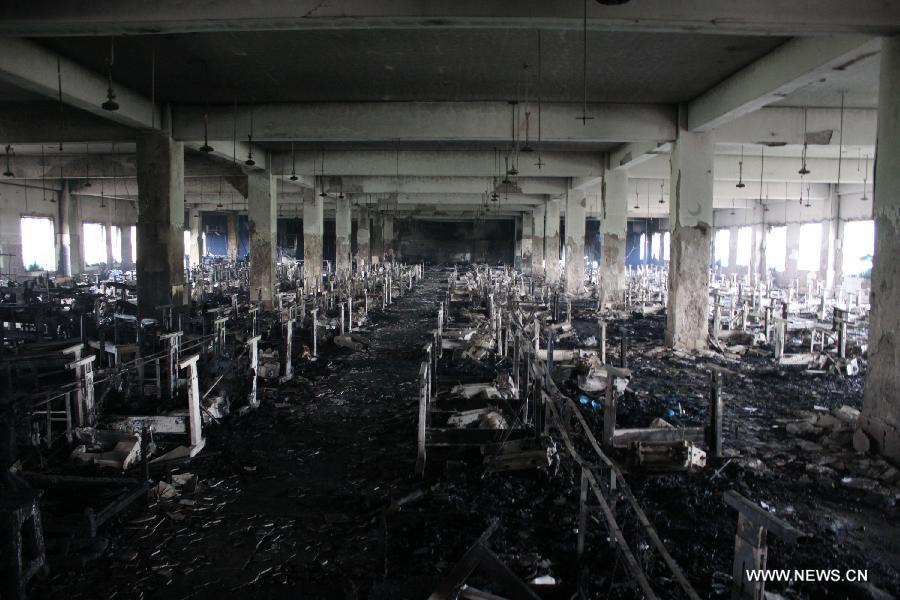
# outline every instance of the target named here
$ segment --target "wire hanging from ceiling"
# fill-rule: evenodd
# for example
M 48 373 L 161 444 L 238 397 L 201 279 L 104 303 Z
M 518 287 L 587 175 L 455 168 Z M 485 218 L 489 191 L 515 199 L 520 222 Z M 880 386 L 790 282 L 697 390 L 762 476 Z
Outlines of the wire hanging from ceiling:
M 537 106 L 538 110 L 537 117 L 538 137 L 537 148 L 538 156 L 535 165 L 540 170 L 544 164 L 542 160 L 542 71 L 542 49 L 541 40 L 542 36 L 540 30 L 538 30 L 537 51 L 538 49 L 538 60 L 537 64 L 538 70 L 537 95 Z
M 582 68 L 583 82 L 582 116 L 576 118 L 582 121 L 583 125 L 586 126 L 586 121 L 594 118 L 587 115 L 587 59 L 588 55 L 587 44 L 587 0 L 583 0 L 583 53 Z
M 110 50 L 109 55 L 106 61 L 107 63 L 108 88 L 107 93 L 107 100 L 100 105 L 104 110 L 111 111 L 117 111 L 120 107 L 116 99 L 116 94 L 113 87 L 112 73 L 112 69 L 114 62 L 114 37 L 110 37 Z

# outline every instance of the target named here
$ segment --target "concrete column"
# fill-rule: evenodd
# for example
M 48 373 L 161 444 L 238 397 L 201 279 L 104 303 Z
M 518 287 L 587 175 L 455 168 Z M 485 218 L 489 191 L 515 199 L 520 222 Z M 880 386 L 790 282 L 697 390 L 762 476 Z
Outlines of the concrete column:
M 113 268 L 114 264 L 112 249 L 112 224 L 108 221 L 102 225 L 104 226 L 106 233 L 106 259 L 105 263 L 109 269 Z
M 561 198 L 552 198 L 547 201 L 545 219 L 545 277 L 548 282 L 555 285 L 560 282 L 560 212 Z
M 602 199 L 600 278 L 601 308 L 622 301 L 626 285 L 625 266 L 627 223 L 627 202 L 628 180 L 627 171 L 619 169 L 607 172 L 603 182 Z
M 359 207 L 357 215 L 357 230 L 356 234 L 357 246 L 357 271 L 361 272 L 369 270 L 371 263 L 370 236 L 370 225 L 369 212 L 367 207 Z
M 157 307 L 170 304 L 176 307 L 187 304 L 189 300 L 185 290 L 184 253 L 183 248 L 184 192 L 184 154 L 183 143 L 175 141 L 160 130 L 138 133 L 136 159 L 139 194 L 138 209 L 138 239 L 137 280 L 139 313 L 145 317 L 158 316 Z
M 71 230 L 73 223 L 77 221 L 74 217 L 74 206 L 75 202 L 70 192 L 69 180 L 63 178 L 58 205 L 58 227 L 56 235 L 57 261 L 57 275 L 68 277 L 73 276 L 71 257 Z
M 372 215 L 372 226 L 370 232 L 371 239 L 370 244 L 370 259 L 373 266 L 380 263 L 384 252 L 383 229 L 383 221 L 382 214 L 377 208 Z
M 532 267 L 533 242 L 534 226 L 534 217 L 532 213 L 526 213 L 521 216 L 522 224 L 522 236 L 520 244 L 521 259 L 522 269 L 526 272 L 530 271 Z
M 729 234 L 728 266 L 724 271 L 728 273 L 736 273 L 739 275 L 743 275 L 743 267 L 738 267 L 737 263 L 738 245 L 738 237 L 739 227 L 736 226 L 728 228 Z
M 900 251 L 900 171 L 896 167 L 900 162 L 900 36 L 883 39 L 881 53 L 879 102 L 873 211 L 876 231 L 875 250 L 871 277 L 868 375 L 865 386 L 861 424 L 874 449 L 894 462 L 900 461 L 900 261 L 896 260 Z
M 514 217 L 514 233 L 513 248 L 514 266 L 519 269 L 522 269 L 521 260 L 521 249 L 522 227 L 523 227 L 521 214 Z
M 666 344 L 673 348 L 687 350 L 699 350 L 707 347 L 708 325 L 708 275 L 713 214 L 713 193 L 714 139 L 711 133 L 695 133 L 679 128 L 671 156 L 670 223 L 671 239 L 666 330 Z
M 277 203 L 276 180 L 268 169 L 248 173 L 248 197 L 249 243 L 250 262 L 249 266 L 250 282 L 250 297 L 252 302 L 259 302 L 264 309 L 272 309 L 277 285 L 275 267 L 277 248 Z
M 69 259 L 72 275 L 76 275 L 81 274 L 84 270 L 83 249 L 82 236 L 83 228 L 80 210 L 80 201 L 76 195 L 70 194 L 68 213 L 69 253 Z
M 397 246 L 394 229 L 394 214 L 385 213 L 382 217 L 383 255 L 386 262 L 393 262 L 397 257 Z
M 199 210 L 195 209 L 189 209 L 189 227 L 190 231 L 189 244 L 189 264 L 191 268 L 199 266 L 202 254 L 201 244 L 201 215 Z
M 313 193 L 304 195 L 303 208 L 304 256 L 304 285 L 307 292 L 312 292 L 322 287 L 323 261 L 323 235 L 324 231 L 323 220 L 323 197 Z
M 585 275 L 584 246 L 586 221 L 586 196 L 583 190 L 569 190 L 566 199 L 565 232 L 566 240 L 566 249 L 565 278 L 567 294 L 579 294 L 583 292 Z
M 545 272 L 544 265 L 545 231 L 546 211 L 545 204 L 534 208 L 532 215 L 533 228 L 532 249 L 532 275 L 543 276 Z
M 132 270 L 134 267 L 134 263 L 132 259 L 132 252 L 134 241 L 132 238 L 132 228 L 130 224 L 120 225 L 121 236 L 120 239 L 120 251 L 122 260 L 121 265 L 122 270 Z
M 783 285 L 789 285 L 792 281 L 798 277 L 798 271 L 800 247 L 800 233 L 801 223 L 788 223 L 786 226 L 786 247 L 785 270 L 782 275 L 783 279 L 780 283 Z
M 352 271 L 351 262 L 352 247 L 350 237 L 352 232 L 351 209 L 349 197 L 345 197 L 336 199 L 336 256 L 335 271 L 339 280 L 344 279 L 349 279 Z
M 238 256 L 238 249 L 239 245 L 238 236 L 238 216 L 237 212 L 232 211 L 227 213 L 227 255 L 229 259 L 236 260 Z
M 753 226 L 753 235 L 752 256 L 751 260 L 752 272 L 756 277 L 753 281 L 760 281 L 765 279 L 765 268 L 766 263 L 765 254 L 765 236 L 766 228 L 765 224 L 758 224 Z

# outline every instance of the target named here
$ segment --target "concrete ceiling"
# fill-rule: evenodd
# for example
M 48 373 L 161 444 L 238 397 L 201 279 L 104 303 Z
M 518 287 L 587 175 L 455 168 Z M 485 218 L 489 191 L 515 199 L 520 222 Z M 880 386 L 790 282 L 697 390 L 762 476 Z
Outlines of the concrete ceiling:
M 900 32 L 900 4 L 878 0 L 821 0 L 816 7 L 777 0 L 672 2 L 668 0 L 633 0 L 615 8 L 588 1 L 587 122 L 579 122 L 583 97 L 581 4 L 559 0 L 420 2 L 409 0 L 268 0 L 264 2 L 159 0 L 150 6 L 140 0 L 99 0 L 77 8 L 61 0 L 35 0 L 0 7 L 0 33 L 15 37 L 0 38 L 0 142 L 16 145 L 15 179 L 65 177 L 79 181 L 89 161 L 92 176 L 134 181 L 134 133 L 167 122 L 173 137 L 186 143 L 187 203 L 206 205 L 211 190 L 240 179 L 248 153 L 278 176 L 296 170 L 301 180 L 278 184 L 282 201 L 295 201 L 310 190 L 325 153 L 326 171 L 346 193 L 358 199 L 399 193 L 405 211 L 432 208 L 474 214 L 494 180 L 496 152 L 507 153 L 513 128 L 541 151 L 543 168 L 535 169 L 536 154 L 520 154 L 518 182 L 524 191 L 502 207 L 509 215 L 576 187 L 588 193 L 589 213 L 594 214 L 605 164 L 628 169 L 637 198 L 628 198 L 631 217 L 668 211 L 668 156 L 678 123 L 678 104 L 686 103 L 689 130 L 717 132 L 715 207 L 768 197 L 772 183 L 783 186 L 785 198 L 811 185 L 814 198 L 824 198 L 842 166 L 842 181 L 859 184 L 870 179 L 870 170 L 857 168 L 858 157 L 874 154 L 880 43 L 870 36 Z M 110 35 L 116 36 L 113 76 L 122 109 L 112 113 L 103 110 Z M 797 178 L 803 140 L 809 138 L 810 177 Z M 842 153 L 836 143 L 841 93 L 847 106 Z M 543 103 L 543 143 L 537 147 L 537 96 Z M 197 153 L 206 129 L 215 152 L 210 156 Z M 57 68 L 62 73 L 64 107 L 57 104 Z M 510 100 L 519 100 L 520 113 L 514 126 Z M 757 142 L 767 143 L 764 173 Z M 41 151 L 51 154 L 63 140 L 65 149 L 41 161 Z M 736 193 L 734 183 L 743 177 L 750 185 Z M 248 141 L 250 115 L 255 115 L 252 144 Z M 748 159 L 738 167 L 742 142 Z M 541 85 L 537 82 L 539 37 Z M 91 142 L 88 161 L 83 142 Z
M 122 37 L 115 40 L 114 79 L 149 97 L 153 56 L 156 61 L 156 98 L 161 101 L 185 104 L 362 101 L 487 101 L 535 99 L 539 91 L 545 101 L 580 102 L 583 97 L 582 68 L 582 32 L 575 30 L 541 31 L 542 83 L 538 89 L 538 30 L 528 29 L 430 29 L 414 30 L 337 30 L 203 33 L 174 35 Z M 690 100 L 737 70 L 782 44 L 787 38 L 606 31 L 588 33 L 588 102 L 673 103 Z M 41 38 L 40 43 L 96 71 L 104 73 L 110 38 L 84 37 Z

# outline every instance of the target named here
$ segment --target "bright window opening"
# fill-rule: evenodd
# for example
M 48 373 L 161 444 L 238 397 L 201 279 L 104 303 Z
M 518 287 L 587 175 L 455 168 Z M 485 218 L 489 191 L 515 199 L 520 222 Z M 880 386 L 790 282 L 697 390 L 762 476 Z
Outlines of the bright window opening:
M 766 236 L 766 247 L 765 251 L 766 255 L 767 269 L 777 272 L 784 272 L 786 260 L 786 226 L 771 227 Z
M 646 243 L 647 235 L 642 233 L 639 240 L 639 257 L 642 262 L 646 260 Z
M 111 250 L 113 262 L 121 264 L 122 260 L 122 229 L 118 226 L 110 226 L 110 232 Z
M 730 230 L 726 229 L 720 229 L 716 231 L 714 243 L 714 262 L 720 267 L 725 268 L 729 266 L 730 240 Z
M 751 263 L 753 228 L 750 226 L 745 226 L 738 230 L 737 242 L 736 261 L 737 266 L 748 267 Z
M 874 221 L 869 220 L 865 221 L 854 221 L 846 222 L 843 227 L 843 245 L 842 272 L 843 276 L 867 276 L 871 273 L 875 244 L 875 230 Z
M 662 235 L 657 232 L 652 234 L 651 243 L 651 258 L 656 261 L 660 260 L 661 256 L 661 251 Z
M 137 256 L 137 239 L 136 226 L 132 225 L 131 228 L 131 252 L 132 262 L 136 264 Z
M 83 228 L 84 263 L 88 266 L 92 266 L 106 263 L 107 259 L 106 228 L 102 223 L 90 223 L 84 222 Z
M 663 237 L 663 261 L 670 261 L 670 249 L 671 237 L 670 232 L 666 231 Z
M 22 217 L 20 221 L 23 266 L 28 271 L 46 270 L 51 271 L 56 270 L 54 229 L 53 219 L 44 217 Z
M 805 223 L 800 226 L 798 269 L 805 271 L 818 271 L 820 268 L 821 244 L 821 239 L 822 223 Z
M 190 230 L 184 230 L 183 233 L 184 252 L 184 256 L 190 256 Z

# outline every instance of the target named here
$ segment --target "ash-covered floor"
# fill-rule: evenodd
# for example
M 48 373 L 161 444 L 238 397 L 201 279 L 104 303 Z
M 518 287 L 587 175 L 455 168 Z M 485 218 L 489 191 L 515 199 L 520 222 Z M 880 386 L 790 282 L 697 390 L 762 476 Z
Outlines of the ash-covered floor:
M 263 408 L 210 430 L 207 450 L 189 462 L 167 468 L 150 508 L 130 511 L 91 548 L 69 549 L 70 563 L 34 588 L 34 598 L 133 598 L 156 599 L 219 598 L 424 599 L 492 522 L 498 522 L 489 547 L 524 581 L 542 580 L 541 598 L 568 600 L 587 579 L 594 597 L 639 598 L 607 540 L 600 517 L 591 520 L 584 563 L 575 561 L 579 476 L 564 456 L 557 470 L 484 474 L 477 452 L 436 457 L 423 479 L 415 476 L 418 371 L 444 292 L 446 274 L 431 270 L 421 286 L 372 319 L 369 351 L 355 352 L 328 346 L 318 361 L 299 366 L 299 379 L 263 392 Z M 898 472 L 881 460 L 854 454 L 849 439 L 852 431 L 828 412 L 843 405 L 859 408 L 864 374 L 846 378 L 771 373 L 749 360 L 736 364 L 715 358 L 696 358 L 660 352 L 665 319 L 653 316 L 610 324 L 610 347 L 621 324 L 629 329 L 632 379 L 619 413 L 622 422 L 644 426 L 656 416 L 683 423 L 705 422 L 707 378 L 700 365 L 713 360 L 735 371 L 726 381 L 726 447 L 730 456 L 719 466 L 694 472 L 658 475 L 628 472 L 629 485 L 663 540 L 701 597 L 730 597 L 736 513 L 722 503 L 722 493 L 732 488 L 759 502 L 811 536 L 792 547 L 769 537 L 769 568 L 868 568 L 870 585 L 806 584 L 786 589 L 770 583 L 767 591 L 789 598 L 874 598 L 900 595 L 900 522 L 896 509 Z M 505 361 L 452 363 L 446 356 L 440 368 L 439 385 L 494 379 Z M 582 409 L 599 430 L 601 414 L 588 403 Z M 575 327 L 586 337 L 595 323 L 579 320 L 576 306 Z M 563 371 L 557 379 L 562 391 L 572 391 Z

